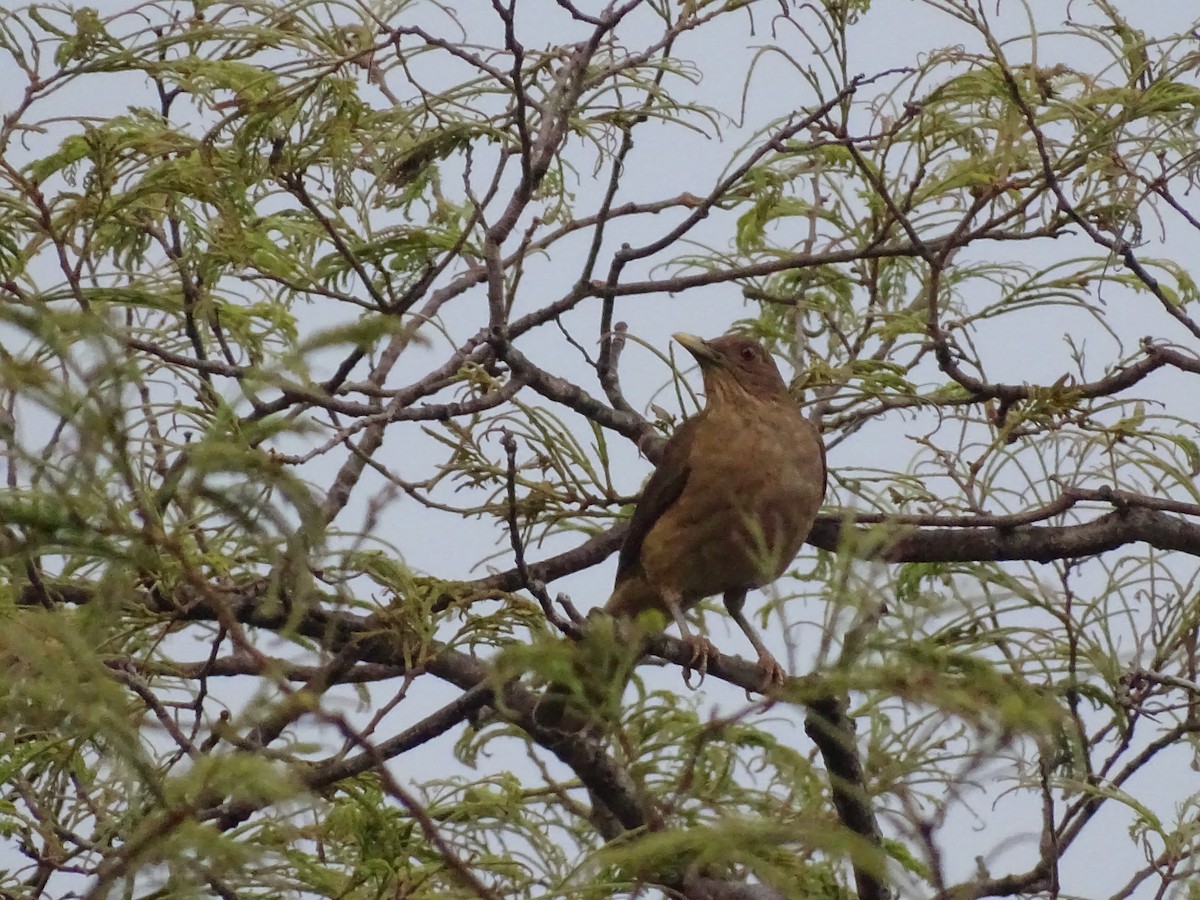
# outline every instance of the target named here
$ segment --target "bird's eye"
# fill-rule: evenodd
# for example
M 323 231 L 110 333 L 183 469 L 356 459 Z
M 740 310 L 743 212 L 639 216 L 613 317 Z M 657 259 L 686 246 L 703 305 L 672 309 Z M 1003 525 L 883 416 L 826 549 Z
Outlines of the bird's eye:
M 740 355 L 744 361 L 749 362 L 754 360 L 757 356 L 755 348 L 748 346 L 742 348 Z

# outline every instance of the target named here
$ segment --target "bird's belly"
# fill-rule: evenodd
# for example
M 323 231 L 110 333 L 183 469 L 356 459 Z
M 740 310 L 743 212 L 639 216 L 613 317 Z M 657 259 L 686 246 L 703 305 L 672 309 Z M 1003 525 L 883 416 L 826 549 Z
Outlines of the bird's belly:
M 652 529 L 643 547 L 642 562 L 647 581 L 656 588 L 679 593 L 689 605 L 702 598 L 732 590 L 746 590 L 759 587 L 779 577 L 794 558 L 811 524 L 811 518 L 801 513 L 810 504 L 799 492 L 778 484 L 751 496 L 733 496 L 716 491 L 688 490 Z

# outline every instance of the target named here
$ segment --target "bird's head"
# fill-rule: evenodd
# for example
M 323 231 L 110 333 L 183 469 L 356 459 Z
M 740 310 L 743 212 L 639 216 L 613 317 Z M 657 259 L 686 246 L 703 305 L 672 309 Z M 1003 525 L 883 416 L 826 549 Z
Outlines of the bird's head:
M 786 392 L 786 385 L 771 355 L 755 340 L 740 335 L 728 334 L 708 341 L 687 333 L 676 333 L 674 337 L 697 361 L 700 366 L 708 402 L 737 401 L 747 398 L 758 400 L 774 400 Z

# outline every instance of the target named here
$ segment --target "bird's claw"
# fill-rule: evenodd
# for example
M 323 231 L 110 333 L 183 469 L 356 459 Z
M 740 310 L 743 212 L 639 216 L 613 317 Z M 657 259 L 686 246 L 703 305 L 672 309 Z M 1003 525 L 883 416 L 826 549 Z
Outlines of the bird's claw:
M 781 687 L 787 682 L 788 676 L 787 672 L 771 653 L 765 651 L 759 654 L 758 665 L 763 674 L 763 679 L 758 692 L 768 694 Z
M 707 671 L 709 659 L 715 659 L 720 657 L 720 653 L 710 641 L 703 637 L 688 635 L 683 639 L 691 651 L 691 656 L 684 669 L 683 678 L 685 685 L 690 689 L 696 689 L 702 684 Z M 698 673 L 699 679 L 694 686 L 691 682 L 690 677 L 692 672 Z

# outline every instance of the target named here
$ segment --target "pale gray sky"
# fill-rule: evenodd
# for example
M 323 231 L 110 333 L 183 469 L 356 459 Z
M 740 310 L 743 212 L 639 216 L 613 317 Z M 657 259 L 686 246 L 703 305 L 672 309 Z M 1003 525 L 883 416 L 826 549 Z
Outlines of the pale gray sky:
M 685 37 L 676 54 L 695 60 L 704 77 L 693 86 L 676 79 L 667 85 L 681 96 L 716 107 L 728 116 L 718 137 L 665 126 L 642 128 L 617 201 L 706 192 L 753 129 L 810 101 L 800 93 L 789 63 L 777 53 L 759 55 L 746 97 L 746 127 L 739 123 L 748 70 L 760 47 L 775 42 L 802 59 L 807 49 L 795 25 L 770 18 L 771 3 L 757 6 L 751 34 L 745 19 Z M 1142 334 L 1183 337 L 1162 311 L 1138 295 L 1110 284 L 1103 298 L 1117 335 L 1103 333 L 1080 309 L 1039 309 L 983 335 L 980 348 L 993 380 L 1052 382 L 1072 368 L 1066 334 L 1095 348 L 1096 360 L 1108 359 L 1116 339 L 1130 353 Z M 985 778 L 943 833 L 948 876 L 955 881 L 975 874 L 979 854 L 994 875 L 1026 869 L 1036 857 L 1038 817 L 1034 795 L 1008 796 Z M 384 508 L 376 537 L 399 548 L 408 566 L 447 579 L 482 575 L 469 567 L 486 547 L 507 548 L 506 537 L 494 524 L 431 511 L 403 496 Z M 868 74 L 911 65 L 939 46 L 979 50 L 979 39 L 929 3 L 878 1 L 854 31 L 849 71 Z M 675 330 L 717 335 L 737 318 L 754 314 L 731 286 L 700 289 L 678 297 L 651 295 L 620 300 L 617 315 L 637 338 L 664 349 Z M 1128 813 L 1111 804 L 1093 829 L 1107 837 L 1073 849 L 1063 861 L 1064 885 L 1080 896 L 1106 896 L 1143 861 L 1143 851 L 1127 837 Z M 97 76 L 98 90 L 81 80 L 58 94 L 59 133 L 30 136 L 30 156 L 40 155 L 74 127 L 71 117 L 120 115 L 130 104 L 153 104 L 147 86 L 128 76 Z M 834 471 L 901 465 L 919 452 L 908 436 L 927 432 L 929 422 L 896 417 L 840 442 L 829 457 Z M 1096 46 L 1061 24 L 1043 33 L 1036 46 L 1015 39 L 1004 46 L 1011 60 L 1091 69 L 1103 56 Z M 529 267 L 519 301 L 532 307 L 566 292 L 587 247 L 581 240 L 564 243 Z M 657 394 L 670 372 L 632 341 L 624 355 L 622 375 L 629 397 L 638 407 L 653 402 L 677 413 L 672 393 Z M 554 329 L 547 326 L 518 343 L 525 354 L 550 370 L 574 376 L 592 393 L 601 394 L 594 377 Z M 1001 35 L 1024 32 L 1032 15 L 1042 28 L 1090 13 L 1085 3 L 1002 3 L 987 5 Z M 444 456 L 443 449 L 413 425 L 394 432 L 378 458 L 402 474 L 419 475 Z M 517 20 L 522 39 L 533 48 L 580 38 L 552 3 L 523 5 Z M 792 664 L 797 672 L 807 671 L 816 652 L 824 610 L 816 603 L 790 603 L 785 610 L 795 642 Z M 1181 794 L 1200 788 L 1190 758 L 1170 760 L 1180 779 L 1130 785 L 1140 799 L 1169 819 Z M 1122 1 L 1114 5 L 1157 34 L 1182 29 L 1197 15 L 1186 3 Z M 1062 241 L 979 248 L 1001 260 L 1015 256 L 1031 266 L 1048 266 L 1088 248 L 1081 242 Z M 605 601 L 615 565 L 614 561 L 552 584 L 584 609 Z M 452 737 L 445 736 L 407 755 L 394 769 L 403 778 L 450 774 Z M 398 731 L 458 693 L 425 677 L 419 704 L 403 703 L 380 725 L 380 734 Z M 442 323 L 457 342 L 476 332 L 486 317 L 486 302 L 481 288 L 447 308 Z M 635 245 L 659 238 L 676 220 L 667 213 L 612 229 L 602 259 L 624 241 Z M 488 3 L 463 1 L 456 10 L 470 39 L 496 44 L 502 35 Z M 595 208 L 606 176 L 594 177 L 589 150 L 576 141 L 578 168 L 571 188 L 578 209 Z M 1200 402 L 1181 377 L 1164 375 L 1154 384 L 1173 414 L 1200 421 Z M 619 438 L 612 443 L 618 488 L 633 494 L 651 467 Z M 404 357 L 389 383 L 398 386 L 420 376 L 429 362 L 443 359 L 449 346 L 437 344 Z M 350 529 L 364 521 L 374 492 L 385 490 L 382 479 L 368 473 L 340 521 Z M 1195 258 L 1195 233 L 1158 245 L 1157 223 L 1148 223 L 1146 255 Z M 729 247 L 736 213 L 714 213 L 692 237 L 719 248 Z M 481 771 L 513 771 L 536 778 L 536 771 L 513 741 L 510 752 L 480 759 Z M 568 315 L 565 323 L 587 348 L 595 347 L 599 306 L 592 304 Z M 693 697 L 702 710 L 744 703 L 741 693 L 711 680 Z M 772 711 L 780 736 L 806 750 L 801 710 Z M 707 626 L 721 648 L 746 656 L 744 641 L 719 615 L 708 615 Z M 18 104 L 21 86 L 0 68 L 0 113 Z M 335 461 L 323 456 L 303 472 L 317 486 L 328 483 Z M 303 324 L 315 330 L 332 325 L 322 303 L 315 303 Z M 662 257 L 629 270 L 626 277 L 662 277 Z M 530 551 L 534 560 L 571 545 L 576 538 L 560 537 Z M 653 684 L 683 691 L 677 670 L 650 675 Z M 444 15 L 424 12 L 431 30 L 456 38 Z M 856 574 L 866 586 L 882 578 L 879 569 L 863 563 Z M 345 690 L 346 706 L 364 721 L 370 714 Z M 431 57 L 427 75 L 452 81 L 458 71 L 440 72 Z M 371 688 L 375 707 L 390 699 L 389 687 Z M 387 98 L 368 85 L 362 95 L 381 107 Z M 640 39 L 636 28 L 625 28 L 628 42 Z M 511 558 L 504 553 L 496 567 L 509 568 Z M 864 106 L 861 128 L 872 126 Z M 785 650 L 777 633 L 772 646 Z M 404 85 L 390 84 L 403 98 Z

